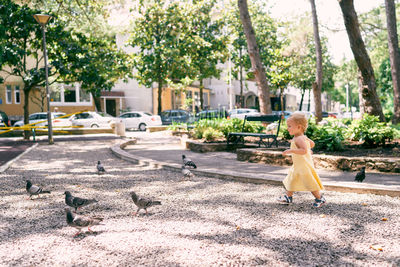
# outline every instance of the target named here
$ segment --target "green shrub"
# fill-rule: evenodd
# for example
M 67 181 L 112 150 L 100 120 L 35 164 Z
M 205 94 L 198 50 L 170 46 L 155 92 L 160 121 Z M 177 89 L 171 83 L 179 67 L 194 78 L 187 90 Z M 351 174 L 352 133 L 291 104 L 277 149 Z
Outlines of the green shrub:
M 383 110 L 383 111 L 386 122 L 390 122 L 392 120 L 393 114 L 393 110 L 391 109 L 387 109 Z
M 393 125 L 390 126 L 394 129 L 394 139 L 399 139 L 400 137 L 400 122 L 399 124 Z
M 354 120 L 350 126 L 347 132 L 347 136 L 350 140 L 354 140 L 362 142 L 364 146 L 371 147 L 376 147 L 381 145 L 385 145 L 386 142 L 393 139 L 395 135 L 395 129 L 389 126 L 385 122 L 380 122 L 378 117 L 366 114 L 365 113 L 361 120 Z
M 318 150 L 335 151 L 339 151 L 343 150 L 344 134 L 346 127 L 340 120 L 329 118 L 324 120 L 324 124 L 318 125 L 316 124 L 314 119 L 310 119 L 308 125 L 305 135 L 315 142 L 316 148 Z M 287 129 L 286 122 L 282 128 L 282 135 L 284 139 L 289 140 L 293 138 L 289 133 Z
M 281 125 L 279 136 L 282 138 L 286 140 L 291 140 L 292 138 L 287 129 L 287 127 L 286 120 L 282 120 Z M 317 130 L 317 126 L 315 122 L 315 119 L 309 119 L 308 123 L 308 127 L 305 133 L 308 137 L 313 136 L 315 131 Z
M 243 120 L 236 118 L 232 119 L 228 119 L 222 118 L 224 119 L 210 119 L 200 120 L 195 123 L 193 131 L 193 136 L 199 139 L 204 138 L 204 132 L 207 128 L 211 128 L 218 131 L 222 133 L 226 138 L 230 132 L 241 132 L 243 125 Z M 249 132 L 260 133 L 266 128 L 260 123 L 254 122 L 250 122 L 246 121 L 244 129 L 244 132 Z
M 187 129 L 187 124 L 183 123 L 172 122 L 172 124 L 168 126 L 168 128 L 167 129 L 172 131 L 176 131 L 183 130 Z
M 216 139 L 224 137 L 224 134 L 218 130 L 214 129 L 210 127 L 208 127 L 203 133 L 203 137 L 204 137 L 206 141 L 215 141 Z

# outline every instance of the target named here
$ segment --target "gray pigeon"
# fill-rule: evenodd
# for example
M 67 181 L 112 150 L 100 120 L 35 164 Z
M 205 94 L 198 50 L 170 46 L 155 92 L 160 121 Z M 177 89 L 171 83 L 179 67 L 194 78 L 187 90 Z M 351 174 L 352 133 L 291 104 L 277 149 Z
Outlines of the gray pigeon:
M 31 199 L 33 195 L 38 195 L 38 198 L 40 194 L 45 194 L 45 193 L 49 194 L 52 192 L 44 190 L 40 187 L 32 184 L 30 180 L 26 180 L 26 190 L 30 196 L 29 195 L 29 199 Z
M 183 179 L 188 178 L 194 177 L 194 175 L 188 168 L 187 170 L 184 164 L 181 169 L 182 174 L 183 176 L 181 180 L 185 180 Z
M 76 212 L 78 208 L 89 205 L 89 204 L 98 202 L 97 200 L 93 199 L 85 199 L 77 197 L 72 196 L 72 195 L 69 191 L 65 191 L 65 203 L 69 206 L 75 208 L 75 212 Z
M 97 169 L 97 173 L 100 174 L 104 173 L 106 172 L 103 166 L 99 160 L 96 167 Z
M 146 215 L 147 213 L 147 208 L 157 205 L 161 205 L 161 202 L 159 201 L 143 198 L 138 197 L 136 193 L 132 191 L 130 194 L 131 194 L 131 197 L 134 203 L 138 208 L 136 212 L 134 212 L 134 215 L 137 215 L 140 210 L 143 209 L 146 211 Z
M 359 182 L 363 182 L 365 178 L 365 168 L 367 167 L 363 166 L 360 171 L 356 174 L 355 179 L 355 181 Z
M 103 218 L 97 217 L 89 217 L 77 215 L 71 212 L 69 208 L 65 208 L 66 214 L 66 220 L 68 225 L 72 227 L 76 228 L 79 230 L 74 236 L 74 237 L 80 234 L 81 233 L 81 229 L 87 227 L 89 232 L 93 232 L 90 228 L 90 227 L 95 225 L 99 225 L 102 220 L 103 222 Z
M 189 158 L 184 155 L 182 155 L 182 159 L 184 166 L 192 167 L 192 168 L 196 169 L 197 167 L 195 163 Z

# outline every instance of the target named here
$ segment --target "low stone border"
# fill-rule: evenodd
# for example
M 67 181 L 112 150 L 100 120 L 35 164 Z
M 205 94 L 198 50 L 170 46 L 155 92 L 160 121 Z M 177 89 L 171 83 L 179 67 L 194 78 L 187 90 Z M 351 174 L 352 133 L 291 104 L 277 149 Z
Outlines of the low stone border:
M 153 132 L 164 131 L 168 129 L 168 126 L 147 126 L 146 128 L 146 132 L 152 133 Z
M 321 155 L 315 154 L 313 157 L 316 168 L 320 168 L 336 170 L 351 171 L 358 171 L 364 165 L 368 171 L 388 172 L 400 173 L 400 160 L 392 158 L 364 157 L 366 158 L 356 157 L 349 157 L 326 155 Z M 283 166 L 292 164 L 291 156 L 283 156 L 280 151 L 272 151 L 261 149 L 237 149 L 237 159 L 240 161 L 258 162 L 267 164 Z
M 226 151 L 228 150 L 226 143 L 204 143 L 196 141 L 185 139 L 187 140 L 183 140 L 186 142 L 185 148 L 189 149 L 194 152 L 204 153 L 207 152 Z
M 313 157 L 316 168 L 347 171 L 358 171 L 361 167 L 365 166 L 368 171 L 396 173 L 400 173 L 400 159 L 379 157 L 350 157 L 327 155 L 314 154 Z M 237 160 L 242 161 L 247 161 L 255 163 L 262 163 L 283 166 L 289 166 L 293 164 L 290 156 L 282 156 L 282 151 L 279 151 L 274 148 L 258 148 L 256 145 L 252 148 L 248 146 L 236 147 Z M 186 143 L 184 146 L 192 151 L 201 153 L 223 151 L 233 151 L 224 143 L 205 143 L 183 138 L 180 140 Z

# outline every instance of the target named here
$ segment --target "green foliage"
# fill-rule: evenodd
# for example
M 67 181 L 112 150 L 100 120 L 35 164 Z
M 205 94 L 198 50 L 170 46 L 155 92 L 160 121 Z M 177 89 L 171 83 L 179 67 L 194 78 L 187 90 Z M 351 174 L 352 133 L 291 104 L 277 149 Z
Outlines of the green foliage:
M 328 123 L 324 125 L 317 125 L 313 122 L 307 130 L 307 136 L 315 142 L 316 148 L 317 150 L 334 151 L 339 151 L 343 150 L 343 144 L 345 132 L 346 128 L 345 125 L 340 122 L 340 120 L 328 118 L 329 119 L 324 120 Z
M 168 83 L 181 83 L 183 79 L 203 79 L 211 77 L 219 77 L 220 70 L 217 69 L 217 64 L 226 57 L 226 38 L 221 33 L 223 23 L 219 20 L 213 20 L 210 15 L 215 1 L 197 1 L 192 4 L 185 4 L 173 1 L 167 2 L 157 0 L 150 3 L 141 2 L 139 9 L 140 15 L 134 22 L 129 43 L 132 47 L 137 47 L 139 51 L 135 52 L 134 63 L 137 72 L 135 76 L 139 83 L 151 88 L 154 82 L 158 83 L 160 95 L 164 85 Z M 158 103 L 158 110 L 160 113 L 162 103 Z
M 346 87 L 349 86 L 350 90 L 350 96 L 349 103 L 350 107 L 359 107 L 358 85 L 358 81 L 357 77 L 358 73 L 358 68 L 354 59 L 353 59 L 349 61 L 344 61 L 344 60 L 340 63 L 336 73 L 335 72 L 334 78 L 336 86 L 335 87 L 335 94 L 330 94 L 333 100 L 345 104 L 346 102 Z
M 211 141 L 215 141 L 217 139 L 224 137 L 224 134 L 218 130 L 214 129 L 210 127 L 207 127 L 203 133 L 203 137 L 204 137 L 206 141 L 210 142 Z
M 89 91 L 95 96 L 99 96 L 101 90 L 110 90 L 118 79 L 128 76 L 131 72 L 130 62 L 128 57 L 116 48 L 115 40 L 108 36 L 93 36 L 87 33 L 77 32 L 70 28 L 66 22 L 58 18 L 56 13 L 46 10 L 53 16 L 46 26 L 46 47 L 48 52 L 49 74 L 50 84 L 59 82 L 64 83 L 81 82 L 81 87 Z M 1 69 L 10 76 L 18 76 L 24 84 L 24 115 L 26 122 L 29 111 L 29 95 L 32 88 L 44 86 L 45 81 L 41 27 L 33 18 L 33 14 L 46 13 L 39 10 L 32 9 L 27 5 L 19 5 L 7 0 L 0 0 L 0 45 L 3 52 L 0 63 Z M 10 68 L 3 68 L 5 66 Z
M 354 140 L 361 142 L 368 147 L 376 147 L 381 145 L 385 145 L 386 142 L 392 140 L 395 134 L 395 129 L 389 126 L 383 122 L 379 122 L 379 117 L 365 114 L 361 120 L 354 120 L 350 126 L 348 130 L 347 135 L 349 139 Z
M 219 18 L 212 18 L 212 12 L 216 2 L 215 0 L 210 1 L 206 1 L 197 1 L 192 4 L 187 6 L 186 16 L 189 26 L 189 32 L 185 37 L 184 41 L 187 48 L 190 48 L 191 65 L 195 68 L 195 76 L 200 80 L 213 77 L 218 78 L 220 77 L 221 69 L 217 68 L 218 63 L 223 61 L 228 57 L 227 44 L 228 40 L 227 36 L 222 34 L 223 20 Z
M 390 126 L 394 129 L 394 139 L 399 139 L 400 137 L 400 122 L 399 124 L 393 125 Z
M 201 120 L 195 123 L 195 126 L 193 130 L 193 134 L 195 138 L 200 139 L 204 137 L 204 133 L 209 127 L 222 133 L 226 138 L 230 132 L 242 132 L 243 120 L 237 118 L 231 119 L 227 119 L 213 119 Z M 265 128 L 260 123 L 254 122 L 246 122 L 243 131 L 246 132 L 261 133 Z
M 187 124 L 184 123 L 172 122 L 173 123 L 166 128 L 169 130 L 174 131 L 178 131 L 182 130 L 187 129 Z
M 333 118 L 327 118 L 324 125 L 318 125 L 315 123 L 315 119 L 310 119 L 305 135 L 315 142 L 315 150 L 335 151 L 339 151 L 343 150 L 343 144 L 346 127 L 341 121 Z M 287 140 L 292 138 L 288 132 L 286 124 L 281 126 L 282 132 L 282 137 Z
M 288 30 L 286 38 L 291 41 L 285 48 L 285 54 L 289 56 L 291 60 L 290 65 L 290 71 L 293 77 L 291 83 L 293 85 L 303 90 L 303 92 L 306 90 L 312 89 L 312 84 L 315 80 L 316 67 L 316 59 L 315 46 L 313 36 L 312 21 L 310 16 L 303 16 L 294 21 L 287 23 L 286 28 Z M 322 36 L 321 39 L 323 72 L 322 91 L 331 92 L 334 88 L 334 81 L 333 76 L 336 71 L 336 66 L 332 63 L 330 54 L 328 52 L 328 42 L 327 38 Z
M 266 11 L 266 5 L 261 2 L 249 2 L 249 11 L 256 36 L 256 40 L 259 47 L 260 56 L 264 66 L 266 66 L 266 74 L 268 79 L 272 78 L 270 68 L 277 62 L 281 61 L 279 52 L 281 47 L 282 47 L 283 41 L 279 39 L 277 34 L 279 26 L 278 22 L 271 17 Z M 232 48 L 230 50 L 232 65 L 232 74 L 236 79 L 240 79 L 240 69 L 243 68 L 243 71 L 248 74 L 247 78 L 249 79 L 253 76 L 250 58 L 247 51 L 247 41 L 244 32 L 237 3 L 233 3 L 231 6 L 233 7 L 226 12 L 224 20 L 228 28 L 228 34 L 231 38 Z
M 390 109 L 393 113 L 393 83 L 392 79 L 390 62 L 389 57 L 386 57 L 381 63 L 376 73 L 377 92 L 381 101 L 383 109 L 389 110 L 387 109 Z M 390 121 L 391 119 L 391 115 L 388 119 L 385 114 L 386 121 Z
M 141 2 L 138 12 L 142 15 L 137 17 L 130 32 L 131 34 L 128 44 L 139 49 L 134 55 L 134 63 L 137 73 L 135 77 L 139 82 L 147 87 L 152 87 L 153 82 L 158 82 L 162 84 L 166 84 L 166 79 L 175 80 L 179 80 L 188 76 L 193 77 L 188 72 L 193 71 L 189 65 L 189 57 L 185 54 L 189 48 L 182 43 L 188 30 L 183 8 L 177 3 L 171 3 L 165 6 L 161 1 L 155 1 L 147 6 Z

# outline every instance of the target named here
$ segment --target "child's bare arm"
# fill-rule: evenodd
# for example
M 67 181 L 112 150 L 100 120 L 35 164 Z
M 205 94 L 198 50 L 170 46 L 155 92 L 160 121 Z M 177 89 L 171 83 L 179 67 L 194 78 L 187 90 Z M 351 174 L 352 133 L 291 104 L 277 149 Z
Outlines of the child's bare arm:
M 314 141 L 313 141 L 307 137 L 307 138 L 310 143 L 310 147 L 313 148 L 315 147 L 315 145 Z
M 293 139 L 294 143 L 295 142 L 297 148 L 295 149 L 290 149 L 286 150 L 282 153 L 283 155 L 294 154 L 305 155 L 307 152 L 307 146 L 305 140 L 305 138 L 301 137 L 298 137 Z

